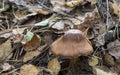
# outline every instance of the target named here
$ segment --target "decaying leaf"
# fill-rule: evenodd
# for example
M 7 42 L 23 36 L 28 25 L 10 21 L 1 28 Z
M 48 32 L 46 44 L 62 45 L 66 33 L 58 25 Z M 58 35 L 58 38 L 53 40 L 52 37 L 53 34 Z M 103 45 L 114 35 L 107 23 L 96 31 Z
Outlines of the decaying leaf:
M 37 50 L 33 51 L 27 52 L 23 58 L 23 62 L 25 62 L 32 59 L 34 57 L 38 56 L 40 53 L 40 51 Z
M 50 70 L 52 75 L 57 75 L 59 72 L 61 68 L 61 66 L 57 58 L 52 59 L 50 62 L 49 60 L 48 67 L 49 71 Z
M 53 23 L 52 25 L 48 25 L 54 29 L 61 30 L 65 29 L 64 28 L 64 22 L 63 21 L 60 21 L 56 22 L 55 24 Z
M 37 10 L 37 13 L 40 14 L 46 15 L 50 12 L 48 12 L 42 9 Z
M 112 70 L 118 73 L 118 75 L 120 74 L 120 63 L 115 63 L 115 64 L 112 68 Z
M 18 29 L 13 29 L 12 32 L 14 35 L 21 34 L 23 33 L 26 28 L 16 28 Z
M 94 66 L 98 64 L 99 62 L 98 57 L 94 56 L 92 56 L 88 63 L 90 67 L 91 66 Z
M 17 16 L 15 17 L 19 19 L 22 18 L 26 15 L 28 11 L 26 10 L 22 10 L 20 11 L 16 11 L 14 15 Z
M 0 46 L 0 59 L 3 59 L 9 55 L 10 55 L 11 51 L 12 53 L 11 40 L 9 38 L 6 42 L 1 45 Z
M 107 45 L 107 46 L 109 50 L 109 54 L 113 56 L 117 59 L 119 59 L 120 57 L 120 41 L 118 40 L 116 40 L 112 42 Z
M 22 66 L 20 70 L 20 75 L 37 75 L 41 72 L 39 68 L 38 68 L 33 65 L 29 64 L 26 64 Z
M 26 43 L 24 46 L 25 51 L 31 51 L 39 47 L 40 45 L 40 40 L 41 42 L 40 38 L 38 38 L 36 34 L 34 34 L 31 40 L 27 42 Z
M 105 44 L 105 41 L 103 36 L 101 35 L 97 35 L 99 36 L 95 39 L 96 45 L 97 46 L 101 46 Z
M 11 69 L 12 69 L 12 65 L 11 65 L 8 63 L 4 63 L 2 66 L 2 71 L 7 71 Z
M 18 29 L 14 29 L 12 30 L 13 36 L 14 41 L 12 42 L 16 43 L 19 42 L 24 43 L 25 41 L 23 33 L 26 28 L 16 28 Z M 23 41 L 23 39 L 24 39 L 24 40 Z
M 113 12 L 113 14 L 118 15 L 119 17 L 120 9 L 117 3 L 115 2 L 113 3 L 111 3 L 110 6 Z
M 97 68 L 93 68 L 95 71 L 95 75 L 119 75 L 117 73 L 109 72 L 107 72 L 101 69 Z
M 107 53 L 105 53 L 104 57 L 104 61 L 105 61 L 107 65 L 111 66 L 115 65 L 115 62 L 112 56 Z
M 56 0 L 51 0 L 51 4 L 54 6 L 53 11 L 60 13 L 68 12 L 73 9 L 70 9 L 72 8 L 66 7 L 65 2 L 65 0 L 60 0 L 62 1 Z
M 82 4 L 83 0 L 76 0 L 72 1 L 66 2 L 66 6 L 71 7 L 73 7 L 77 5 Z
M 79 16 L 78 16 L 75 18 L 67 18 L 70 19 L 74 24 L 75 25 L 79 25 L 83 22 L 85 17 L 81 15 Z

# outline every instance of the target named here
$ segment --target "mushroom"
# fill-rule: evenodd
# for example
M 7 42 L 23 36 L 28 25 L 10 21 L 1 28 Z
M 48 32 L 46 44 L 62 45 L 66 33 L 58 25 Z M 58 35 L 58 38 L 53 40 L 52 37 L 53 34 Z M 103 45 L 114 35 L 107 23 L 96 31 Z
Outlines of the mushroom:
M 68 58 L 78 58 L 80 56 L 86 56 L 90 55 L 93 51 L 93 49 L 91 45 L 91 43 L 86 36 L 85 32 L 83 32 L 77 29 L 71 29 L 67 31 L 66 31 L 64 35 L 57 39 L 56 41 L 52 43 L 51 48 L 51 52 L 52 50 L 53 54 L 61 56 Z
M 52 43 L 51 48 L 52 53 L 58 56 L 63 56 L 61 57 L 69 58 L 70 60 L 69 68 L 72 69 L 70 68 L 74 68 L 76 61 L 79 56 L 86 56 L 90 55 L 93 51 L 93 48 L 90 41 L 89 40 L 86 36 L 87 36 L 87 32 L 88 28 L 87 30 L 83 32 L 77 29 L 71 29 L 67 31 L 62 36 Z

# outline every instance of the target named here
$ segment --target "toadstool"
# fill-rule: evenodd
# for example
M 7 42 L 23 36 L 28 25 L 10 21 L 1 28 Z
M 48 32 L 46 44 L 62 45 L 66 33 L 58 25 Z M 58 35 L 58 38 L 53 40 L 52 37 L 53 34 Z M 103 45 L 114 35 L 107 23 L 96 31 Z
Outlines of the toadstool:
M 67 31 L 62 36 L 52 43 L 51 48 L 52 53 L 58 56 L 63 56 L 61 57 L 69 58 L 70 60 L 69 68 L 72 69 L 70 68 L 74 68 L 74 66 L 78 57 L 81 56 L 86 56 L 90 55 L 93 51 L 93 48 L 90 41 L 89 40 L 86 36 L 87 36 L 86 32 L 87 31 L 83 32 L 77 29 L 71 29 Z
M 92 48 L 91 43 L 86 36 L 85 33 L 77 29 L 71 29 L 67 31 L 66 30 L 65 34 L 52 43 L 51 48 L 51 52 L 52 50 L 53 54 L 69 58 L 76 58 L 80 56 L 86 56 L 90 55 L 93 51 L 93 46 Z

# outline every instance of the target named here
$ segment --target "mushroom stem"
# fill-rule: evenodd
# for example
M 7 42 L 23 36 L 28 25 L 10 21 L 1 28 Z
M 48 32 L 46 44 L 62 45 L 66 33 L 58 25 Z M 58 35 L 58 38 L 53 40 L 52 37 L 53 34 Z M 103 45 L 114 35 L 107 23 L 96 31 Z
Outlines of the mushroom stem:
M 74 58 L 70 59 L 70 61 L 68 69 L 69 70 L 68 73 L 70 72 L 70 75 L 72 73 L 73 74 L 78 66 L 77 67 L 77 62 L 78 58 Z

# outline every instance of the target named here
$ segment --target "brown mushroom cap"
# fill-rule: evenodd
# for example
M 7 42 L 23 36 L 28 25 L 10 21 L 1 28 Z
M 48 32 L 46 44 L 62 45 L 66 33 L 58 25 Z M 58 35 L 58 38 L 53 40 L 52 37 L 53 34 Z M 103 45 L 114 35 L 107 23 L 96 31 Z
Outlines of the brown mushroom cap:
M 75 29 L 71 29 L 67 31 L 66 30 L 65 34 L 52 43 L 51 47 L 51 51 L 56 55 L 59 55 L 65 57 L 73 57 L 76 58 L 74 57 L 85 56 L 90 55 L 93 51 L 93 49 L 91 45 L 91 43 L 86 37 L 83 33 L 82 31 Z

